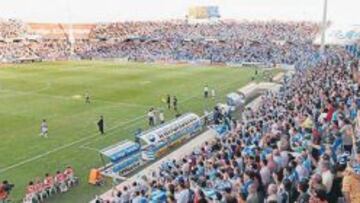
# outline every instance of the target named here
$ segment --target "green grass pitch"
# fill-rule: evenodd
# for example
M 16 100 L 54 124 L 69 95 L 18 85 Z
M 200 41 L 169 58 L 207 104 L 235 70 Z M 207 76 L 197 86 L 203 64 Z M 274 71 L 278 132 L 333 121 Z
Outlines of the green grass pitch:
M 248 68 L 239 68 L 212 67 L 184 65 L 164 65 L 91 61 L 80 62 L 48 62 L 19 65 L 0 66 L 0 180 L 6 179 L 16 185 L 11 195 L 12 199 L 18 201 L 22 199 L 27 183 L 38 176 L 42 178 L 47 171 L 53 174 L 58 170 L 62 170 L 68 165 L 73 166 L 77 175 L 81 180 L 80 185 L 74 188 L 65 194 L 57 195 L 48 201 L 53 202 L 85 202 L 111 187 L 110 183 L 103 187 L 96 187 L 86 184 L 90 168 L 102 166 L 98 153 L 94 149 L 100 149 L 127 138 L 133 140 L 135 129 L 146 127 L 146 114 L 149 107 L 165 108 L 162 98 L 167 94 L 176 95 L 179 101 L 179 109 L 181 113 L 194 112 L 201 114 L 205 108 L 211 109 L 216 102 L 223 101 L 226 93 L 233 91 L 248 83 L 254 75 L 254 69 Z M 216 89 L 216 99 L 207 101 L 202 98 L 204 84 Z M 97 132 L 96 123 L 100 115 L 104 115 L 106 126 L 106 136 L 101 137 Z M 39 137 L 40 124 L 43 118 L 47 119 L 49 127 L 49 139 Z M 87 90 L 91 94 L 92 104 L 86 104 L 83 96 Z M 167 120 L 174 118 L 174 112 L 166 110 L 165 115 Z

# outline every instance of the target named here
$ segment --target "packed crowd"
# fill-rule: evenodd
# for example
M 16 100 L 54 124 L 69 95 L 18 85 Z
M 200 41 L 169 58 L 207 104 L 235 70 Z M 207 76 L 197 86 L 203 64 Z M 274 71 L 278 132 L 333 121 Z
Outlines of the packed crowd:
M 124 58 L 132 60 L 151 61 L 157 60 L 176 61 L 190 61 L 205 60 L 216 63 L 227 63 L 258 62 L 270 65 L 280 63 L 300 65 L 304 60 L 308 61 L 315 56 L 318 47 L 312 43 L 319 32 L 318 24 L 307 22 L 280 22 L 276 21 L 264 22 L 228 22 L 222 21 L 212 24 L 190 24 L 185 21 L 120 22 L 103 24 L 97 24 L 90 32 L 87 39 L 77 39 L 74 43 L 70 43 L 68 38 L 58 39 L 38 38 L 34 40 L 28 39 L 31 34 L 27 32 L 26 24 L 13 20 L 0 22 L 0 61 L 12 62 L 25 57 L 39 58 L 45 60 L 58 60 L 67 59 L 73 55 L 82 58 Z M 14 37 L 19 38 L 14 41 Z
M 27 33 L 26 25 L 22 22 L 17 20 L 12 19 L 8 20 L 0 19 L 0 63 L 6 61 L 12 61 L 16 59 L 33 58 L 35 55 L 31 49 L 26 44 L 24 39 Z
M 93 29 L 90 36 L 97 39 L 104 39 L 97 43 L 83 54 L 84 57 L 126 57 L 132 59 L 149 61 L 154 60 L 209 60 L 212 62 L 231 62 L 235 63 L 246 62 L 259 62 L 272 64 L 279 63 L 295 64 L 300 56 L 306 57 L 315 53 L 316 48 L 312 43 L 318 33 L 319 29 L 317 24 L 305 22 L 290 22 L 286 23 L 278 22 L 221 22 L 214 24 L 188 24 L 184 21 L 176 21 L 174 22 L 144 22 L 122 23 L 114 23 L 98 26 Z
M 77 55 L 84 58 L 103 58 L 122 57 L 138 60 L 209 60 L 215 62 L 259 62 L 271 64 L 280 63 L 294 64 L 299 67 L 317 65 L 307 69 L 298 69 L 291 79 L 284 80 L 282 89 L 278 92 L 269 92 L 262 97 L 260 105 L 255 109 L 245 109 L 242 120 L 233 120 L 230 114 L 218 112 L 214 120 L 216 125 L 226 125 L 230 133 L 213 140 L 206 141 L 190 154 L 184 155 L 182 159 L 164 162 L 160 168 L 150 176 L 143 177 L 131 185 L 118 188 L 112 200 L 97 200 L 97 202 L 136 203 L 152 201 L 157 202 L 199 203 L 210 202 L 288 203 L 293 202 L 329 203 L 341 201 L 351 202 L 360 202 L 360 143 L 353 127 L 355 120 L 359 117 L 358 110 L 360 106 L 359 89 L 358 85 L 352 82 L 351 75 L 347 67 L 349 59 L 342 49 L 328 48 L 322 56 L 317 54 L 318 48 L 312 43 L 319 30 L 318 25 L 310 23 L 252 22 L 222 22 L 215 24 L 188 24 L 182 21 L 175 22 L 138 22 L 99 24 L 90 32 L 89 40 L 75 42 L 74 50 Z M 0 21 L 0 61 L 32 57 L 38 57 L 44 59 L 67 59 L 71 54 L 71 44 L 64 39 L 30 41 L 26 39 L 9 42 L 2 39 L 19 38 L 27 32 L 23 23 L 16 21 Z M 69 167 L 63 172 L 58 171 L 54 177 L 47 173 L 44 180 L 39 179 L 29 182 L 24 202 L 41 202 L 46 198 L 57 192 L 65 192 L 77 182 L 73 169 Z M 7 181 L 0 185 L 0 192 L 8 190 Z
M 44 39 L 40 42 L 42 43 L 36 42 L 29 43 L 29 47 L 36 53 L 37 57 L 39 57 L 43 59 L 52 60 L 65 60 L 69 58 L 71 54 L 71 43 L 63 39 Z
M 283 86 L 279 92 L 269 92 L 262 96 L 261 101 L 257 109 L 247 108 L 243 114 L 243 119 L 226 124 L 230 131 L 227 135 L 205 142 L 190 154 L 186 155 L 180 160 L 173 160 L 164 162 L 159 169 L 150 176 L 143 176 L 133 183 L 116 189 L 113 198 L 108 200 L 97 199 L 96 202 L 114 202 L 118 203 L 129 202 L 176 202 L 180 203 L 197 202 L 218 202 L 235 203 L 239 202 L 258 203 L 283 203 L 296 202 L 303 203 L 360 202 L 360 143 L 353 127 L 358 114 L 360 103 L 358 84 L 352 81 L 350 72 L 343 61 L 326 60 L 314 68 L 299 70 L 292 77 L 285 80 Z M 218 115 L 217 119 L 223 122 L 231 115 Z
M 34 181 L 30 181 L 26 189 L 26 195 L 23 201 L 25 203 L 33 203 L 44 202 L 45 199 L 50 197 L 58 193 L 63 193 L 68 191 L 72 187 L 78 184 L 78 178 L 75 176 L 73 168 L 69 166 L 63 171 L 57 171 L 55 175 L 47 173 L 42 181 L 40 177 L 36 177 Z
M 7 20 L 3 19 L 0 19 L 0 39 L 14 38 L 18 38 L 23 37 L 23 36 L 26 32 L 26 28 L 25 24 L 20 21 L 12 19 Z
M 30 47 L 22 42 L 12 43 L 1 43 L 0 41 L 0 63 L 4 60 L 6 59 L 8 61 L 20 60 L 28 58 L 34 58 L 38 57 L 36 55 Z

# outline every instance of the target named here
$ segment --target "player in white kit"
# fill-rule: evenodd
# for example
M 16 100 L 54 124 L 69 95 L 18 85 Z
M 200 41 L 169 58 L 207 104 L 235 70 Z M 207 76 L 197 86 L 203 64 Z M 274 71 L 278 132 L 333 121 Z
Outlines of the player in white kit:
M 214 100 L 216 95 L 215 89 L 212 89 L 211 92 L 211 96 Z
M 85 92 L 85 102 L 86 104 L 90 104 L 91 103 L 90 100 L 90 96 L 89 92 Z
M 43 137 L 47 138 L 48 136 L 48 125 L 45 119 L 44 118 L 41 124 L 40 129 L 41 133 L 40 131 L 40 136 Z
M 166 123 L 165 122 L 164 112 L 161 110 L 160 109 L 159 116 L 160 124 Z

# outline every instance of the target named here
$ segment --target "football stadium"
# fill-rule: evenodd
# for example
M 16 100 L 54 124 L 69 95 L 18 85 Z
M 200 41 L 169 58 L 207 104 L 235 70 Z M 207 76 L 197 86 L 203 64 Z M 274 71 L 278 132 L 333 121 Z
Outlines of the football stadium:
M 110 0 L 106 2 L 77 0 L 52 2 L 36 0 L 30 4 L 22 0 L 0 3 L 0 203 L 40 203 L 44 202 L 77 203 L 87 202 L 96 203 L 246 203 L 360 203 L 360 72 L 360 16 L 357 11 L 359 4 L 354 0 L 345 3 L 338 0 L 305 0 L 300 3 L 290 0 L 257 1 L 241 0 L 151 1 L 135 0 L 131 2 Z

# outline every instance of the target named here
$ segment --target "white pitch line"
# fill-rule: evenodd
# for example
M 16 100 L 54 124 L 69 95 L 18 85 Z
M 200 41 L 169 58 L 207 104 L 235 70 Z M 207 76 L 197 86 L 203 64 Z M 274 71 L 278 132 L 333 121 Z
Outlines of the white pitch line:
M 80 148 L 85 148 L 90 144 L 98 140 L 100 140 L 108 137 L 109 136 L 105 136 L 103 137 L 99 137 L 91 141 L 85 143 L 80 146 Z M 189 97 L 188 97 L 183 100 L 181 100 L 180 99 L 179 104 L 188 102 L 189 101 L 195 98 L 199 98 L 202 99 L 202 97 L 198 95 L 194 95 Z M 227 88 L 228 85 L 231 85 L 236 83 L 238 82 L 233 82 L 228 84 L 227 84 L 224 86 L 217 89 L 219 91 L 221 91 Z M 126 126 L 124 129 L 124 130 L 129 129 L 129 126 Z M 136 121 L 136 119 L 134 119 L 130 121 L 130 123 Z M 143 118 L 146 116 L 140 116 L 137 118 Z M 161 106 L 159 109 L 163 109 Z
M 102 136 L 100 137 L 99 137 L 95 139 L 85 143 L 80 146 L 79 148 L 86 148 L 84 149 L 88 148 L 88 145 L 95 142 L 96 141 L 107 138 L 108 137 L 110 136 Z M 144 115 L 142 116 L 136 117 L 136 118 L 131 120 L 124 123 L 121 124 L 123 124 L 131 123 L 133 124 L 128 125 L 124 128 L 122 129 L 126 130 L 130 128 L 130 126 L 134 125 L 135 123 L 132 123 L 140 119 L 141 118 L 145 118 L 146 116 Z M 194 98 L 199 97 L 197 96 L 193 96 L 186 98 L 186 99 L 179 102 L 179 103 L 186 102 Z M 111 130 L 115 129 L 116 128 L 112 128 Z M 159 109 L 164 109 L 160 107 Z
M 20 166 L 30 162 L 41 158 L 53 153 L 61 150 L 72 146 L 76 144 L 91 138 L 97 135 L 91 135 L 93 136 L 86 137 L 73 142 L 60 147 L 54 149 L 46 152 L 47 153 L 40 154 L 29 159 L 24 160 L 12 165 L 5 168 L 0 169 L 0 173 L 2 173 L 14 168 L 16 168 Z
M 64 149 L 68 148 L 74 145 L 82 142 L 97 136 L 100 136 L 97 134 L 89 136 L 88 136 L 65 145 L 54 149 L 42 154 L 40 154 L 29 159 L 24 160 L 17 163 L 9 166 L 5 168 L 0 169 L 0 173 L 6 172 L 7 171 L 16 168 L 32 161 L 34 161 L 43 157 L 61 150 Z M 118 127 L 124 126 L 127 124 L 135 121 L 145 117 L 145 115 L 141 116 L 139 116 L 135 118 L 118 126 L 118 125 L 113 126 L 109 131 Z M 185 102 L 194 98 L 199 97 L 197 96 L 191 96 L 181 101 Z M 60 96 L 44 95 L 42 96 L 47 96 L 58 97 Z M 86 146 L 85 144 L 88 144 L 92 142 L 88 142 L 82 145 L 83 147 Z M 221 89 L 225 89 L 225 87 L 221 87 L 223 88 L 218 88 Z M 67 97 L 66 97 L 64 98 L 71 99 Z
M 139 116 L 132 119 L 128 121 L 120 123 L 120 125 L 116 125 L 114 126 L 108 130 L 105 129 L 107 133 L 108 132 L 111 131 L 119 127 L 120 128 L 124 126 L 134 122 L 143 118 L 145 118 L 145 115 L 141 115 L 143 116 Z M 83 147 L 85 147 L 90 144 L 98 140 L 104 139 L 110 137 L 106 135 L 105 136 L 101 136 L 95 139 L 85 143 L 80 146 L 80 148 Z M 125 127 L 124 129 L 126 129 Z
M 0 169 L 0 173 L 2 173 L 12 169 L 16 168 L 32 161 L 34 161 L 41 158 L 53 153 L 54 153 L 63 149 L 65 149 L 82 142 L 88 140 L 97 136 L 101 136 L 97 133 L 96 134 L 89 136 L 83 138 L 70 143 L 60 147 L 54 149 L 38 155 L 33 157 L 19 162 L 15 164 L 9 166 L 5 168 Z M 123 123 L 120 124 L 122 125 L 116 125 L 109 129 L 108 131 L 110 131 L 118 127 L 121 127 L 126 125 L 139 119 L 145 117 L 143 116 L 138 116 L 131 120 Z
M 19 162 L 15 164 L 9 166 L 5 168 L 0 169 L 0 173 L 2 173 L 12 169 L 16 168 L 32 161 L 34 161 L 41 158 L 53 153 L 54 153 L 63 149 L 65 149 L 82 142 L 90 139 L 100 135 L 96 134 L 94 135 L 88 136 L 65 145 L 54 149 L 44 153 L 25 160 Z M 121 122 L 120 125 L 116 125 L 108 129 L 107 131 L 110 131 L 116 128 L 121 127 L 138 120 L 145 117 L 145 115 L 141 115 L 143 116 L 134 117 L 136 118 L 130 120 L 126 122 Z M 94 141 L 89 141 L 91 142 L 84 143 L 83 145 L 79 146 L 83 148 L 87 145 L 93 142 Z M 106 138 L 106 136 L 102 137 L 99 137 L 95 140 Z M 186 100 L 189 99 L 190 97 L 186 99 Z M 191 97 L 191 98 L 195 98 L 193 97 L 195 96 Z
M 79 148 L 84 149 L 86 149 L 92 151 L 99 152 L 99 149 L 94 148 L 86 146 L 81 145 Z

